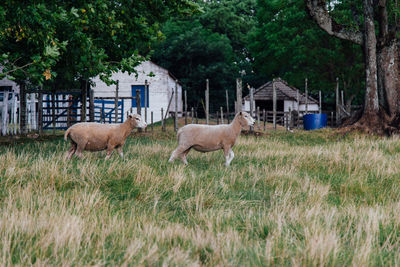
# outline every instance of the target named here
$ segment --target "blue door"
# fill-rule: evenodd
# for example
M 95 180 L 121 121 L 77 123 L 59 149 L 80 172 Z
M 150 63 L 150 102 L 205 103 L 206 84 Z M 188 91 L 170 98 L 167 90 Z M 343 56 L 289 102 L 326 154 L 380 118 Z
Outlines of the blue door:
M 133 85 L 131 86 L 132 90 L 132 96 L 135 97 L 136 95 L 136 90 L 140 90 L 141 106 L 141 107 L 145 107 L 145 85 Z M 147 87 L 147 107 L 149 107 L 149 87 Z M 133 99 L 132 102 L 132 107 L 137 107 L 136 99 Z

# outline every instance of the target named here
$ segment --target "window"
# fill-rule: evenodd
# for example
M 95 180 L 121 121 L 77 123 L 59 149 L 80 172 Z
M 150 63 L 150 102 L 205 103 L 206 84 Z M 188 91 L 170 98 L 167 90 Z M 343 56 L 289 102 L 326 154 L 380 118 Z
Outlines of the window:
M 9 92 L 13 91 L 12 90 L 12 86 L 0 86 L 0 102 L 3 102 L 4 92 L 8 91 Z M 8 100 L 11 100 L 12 98 L 12 94 L 9 94 Z
M 141 107 L 145 107 L 145 85 L 133 85 L 131 86 L 132 90 L 132 96 L 135 97 L 136 95 L 136 90 L 140 90 L 141 106 Z M 147 107 L 149 107 L 149 86 L 147 86 Z M 137 107 L 136 99 L 133 99 L 132 102 L 132 107 Z

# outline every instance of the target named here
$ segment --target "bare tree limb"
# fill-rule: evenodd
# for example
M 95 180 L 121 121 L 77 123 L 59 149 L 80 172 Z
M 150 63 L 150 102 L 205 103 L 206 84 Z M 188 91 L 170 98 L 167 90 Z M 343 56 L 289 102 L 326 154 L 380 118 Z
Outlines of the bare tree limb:
M 350 29 L 344 25 L 338 23 L 331 17 L 329 13 L 326 9 L 326 0 L 304 0 L 309 12 L 310 16 L 316 21 L 320 28 L 321 28 L 329 34 L 333 36 L 337 37 L 341 39 L 348 40 L 361 45 L 363 44 L 363 36 L 362 32 Z

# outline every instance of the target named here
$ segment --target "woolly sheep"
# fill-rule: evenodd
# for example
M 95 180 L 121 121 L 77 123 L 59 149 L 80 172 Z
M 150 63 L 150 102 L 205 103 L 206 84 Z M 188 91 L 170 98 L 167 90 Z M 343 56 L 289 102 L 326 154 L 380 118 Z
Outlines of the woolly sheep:
M 128 114 L 127 120 L 121 124 L 104 124 L 88 122 L 78 123 L 71 126 L 65 133 L 64 138 L 67 142 L 69 136 L 71 143 L 71 147 L 67 154 L 67 159 L 70 159 L 74 153 L 80 158 L 82 157 L 82 150 L 91 151 L 99 151 L 107 149 L 106 161 L 110 157 L 114 149 L 116 148 L 122 159 L 123 153 L 122 148 L 126 139 L 135 127 L 141 128 L 145 128 L 147 125 L 138 114 Z
M 249 126 L 253 126 L 255 121 L 247 112 L 238 112 L 234 119 L 230 124 L 216 125 L 206 125 L 190 124 L 180 128 L 177 134 L 178 140 L 178 146 L 172 153 L 169 162 L 172 162 L 175 158 L 179 157 L 184 164 L 188 164 L 186 157 L 191 148 L 201 152 L 209 152 L 223 149 L 226 160 L 225 166 L 229 166 L 234 157 L 232 149 L 241 131 L 242 127 Z

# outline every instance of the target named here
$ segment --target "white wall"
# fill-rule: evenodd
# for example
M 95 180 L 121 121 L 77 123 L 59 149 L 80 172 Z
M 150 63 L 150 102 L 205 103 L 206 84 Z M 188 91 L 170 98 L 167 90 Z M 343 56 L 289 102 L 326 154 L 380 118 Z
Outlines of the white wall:
M 287 112 L 289 111 L 289 106 L 291 109 L 292 110 L 298 110 L 298 106 L 296 101 L 284 101 L 284 111 Z M 310 104 L 309 102 L 308 107 L 308 111 L 319 111 L 319 107 L 318 104 Z M 299 111 L 305 111 L 305 104 L 300 104 L 299 107 Z
M 284 112 L 289 112 L 289 106 L 291 110 L 297 110 L 297 102 L 295 101 L 285 100 L 284 103 Z M 308 111 L 319 111 L 319 107 L 318 104 L 308 104 Z M 245 111 L 250 112 L 250 101 L 246 100 L 245 99 L 242 109 Z M 305 104 L 300 104 L 300 111 L 305 111 Z M 256 112 L 256 107 L 255 102 L 254 100 L 254 106 Z
M 161 121 L 161 108 L 164 108 L 164 116 L 167 109 L 168 103 L 176 84 L 172 77 L 169 75 L 167 70 L 155 64 L 150 61 L 146 61 L 137 67 L 138 77 L 136 77 L 134 73 L 130 75 L 126 73 L 119 72 L 112 75 L 112 80 L 119 80 L 119 96 L 132 96 L 132 92 L 131 85 L 144 85 L 147 79 L 149 86 L 149 107 L 147 110 L 147 122 L 150 123 L 151 119 L 151 111 L 153 111 L 153 116 L 154 122 Z M 106 96 L 115 96 L 115 85 L 108 86 L 97 77 L 92 80 L 97 84 L 93 88 L 95 97 Z M 180 84 L 178 84 L 178 111 L 182 111 L 183 106 L 182 99 L 182 88 Z M 126 117 L 126 113 L 131 107 L 131 100 L 124 100 L 124 121 Z M 174 96 L 170 107 L 170 111 L 175 111 L 175 96 Z M 145 110 L 144 107 L 142 107 L 142 115 L 144 119 Z M 154 78 L 149 76 L 150 72 L 154 74 Z M 136 113 L 136 108 L 133 108 L 133 112 Z

